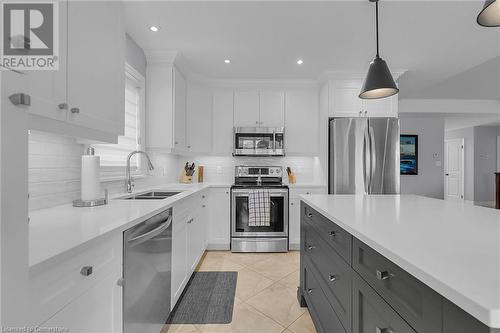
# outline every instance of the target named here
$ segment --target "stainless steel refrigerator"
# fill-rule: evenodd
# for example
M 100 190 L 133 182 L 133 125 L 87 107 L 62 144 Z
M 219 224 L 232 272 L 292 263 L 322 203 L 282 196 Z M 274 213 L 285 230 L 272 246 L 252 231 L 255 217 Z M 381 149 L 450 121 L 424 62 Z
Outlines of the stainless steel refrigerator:
M 399 194 L 400 190 L 400 127 L 398 118 L 334 118 L 330 120 L 329 129 L 329 194 Z

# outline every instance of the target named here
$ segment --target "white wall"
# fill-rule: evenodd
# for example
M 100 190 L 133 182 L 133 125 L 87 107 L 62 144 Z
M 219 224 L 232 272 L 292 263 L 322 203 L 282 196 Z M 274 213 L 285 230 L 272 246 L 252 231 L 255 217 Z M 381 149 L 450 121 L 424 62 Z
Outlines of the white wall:
M 462 129 L 449 131 L 445 131 L 445 139 L 455 139 L 464 138 L 464 163 L 465 167 L 464 174 L 464 192 L 465 200 L 473 202 L 474 200 L 474 127 L 471 127 Z
M 143 51 L 133 39 L 127 34 L 126 37 L 126 61 L 140 73 L 141 75 L 146 76 L 146 69 L 147 63 L 145 55 Z
M 415 194 L 438 198 L 443 198 L 444 194 L 444 169 L 443 165 L 444 147 L 444 120 L 431 118 L 401 118 L 401 134 L 414 134 L 418 135 L 418 175 L 401 175 L 401 194 Z
M 474 128 L 474 149 L 475 153 L 474 164 L 474 199 L 476 204 L 491 206 L 495 200 L 495 177 L 494 173 L 496 170 L 496 157 L 497 149 L 496 144 L 498 131 L 497 127 L 483 126 L 478 126 Z

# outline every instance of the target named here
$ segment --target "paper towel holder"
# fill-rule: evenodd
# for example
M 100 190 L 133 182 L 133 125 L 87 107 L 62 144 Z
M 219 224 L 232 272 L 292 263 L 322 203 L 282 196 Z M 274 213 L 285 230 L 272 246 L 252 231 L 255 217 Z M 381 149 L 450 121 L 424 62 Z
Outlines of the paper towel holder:
M 93 207 L 100 206 L 108 204 L 109 200 L 108 189 L 105 189 L 105 196 L 106 197 L 95 200 L 91 200 L 85 201 L 80 199 L 76 200 L 73 201 L 73 207 Z

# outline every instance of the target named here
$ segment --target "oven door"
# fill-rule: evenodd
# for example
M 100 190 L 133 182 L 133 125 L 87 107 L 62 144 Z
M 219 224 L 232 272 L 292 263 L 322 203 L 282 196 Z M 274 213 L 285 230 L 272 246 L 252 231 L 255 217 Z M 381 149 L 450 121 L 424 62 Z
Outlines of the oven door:
M 249 189 L 233 189 L 231 198 L 231 237 L 288 237 L 288 189 L 279 188 L 281 189 L 269 189 L 271 203 L 270 208 L 271 220 L 270 226 L 248 226 L 249 217 L 248 210 L 248 203 Z

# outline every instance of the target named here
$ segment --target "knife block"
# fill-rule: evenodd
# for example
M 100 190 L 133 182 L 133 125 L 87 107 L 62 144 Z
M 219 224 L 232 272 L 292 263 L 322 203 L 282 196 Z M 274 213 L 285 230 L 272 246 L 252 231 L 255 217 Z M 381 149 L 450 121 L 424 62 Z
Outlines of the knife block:
M 181 183 L 190 184 L 193 182 L 193 176 L 189 176 L 187 175 L 185 170 L 182 170 L 181 178 L 180 181 Z
M 295 172 L 294 174 L 293 172 L 289 174 L 288 177 L 289 184 L 295 184 L 296 182 L 296 177 Z

